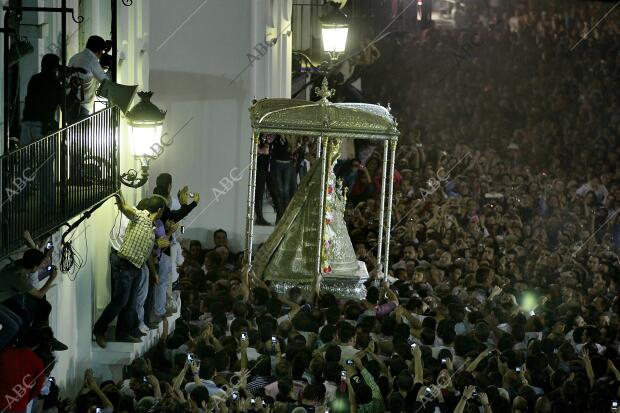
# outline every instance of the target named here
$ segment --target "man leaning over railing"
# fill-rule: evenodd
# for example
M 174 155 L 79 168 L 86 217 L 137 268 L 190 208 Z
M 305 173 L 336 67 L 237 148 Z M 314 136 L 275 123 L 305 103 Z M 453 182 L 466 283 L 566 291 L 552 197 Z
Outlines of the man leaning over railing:
M 121 245 L 113 245 L 110 256 L 112 277 L 113 283 L 111 300 L 92 329 L 97 343 L 100 347 L 105 348 L 106 344 L 105 336 L 108 325 L 118 316 L 116 328 L 116 340 L 135 343 L 142 341 L 136 336 L 141 335 L 139 330 L 138 319 L 135 309 L 138 291 L 138 287 L 142 274 L 142 268 L 150 258 L 155 242 L 155 235 L 153 229 L 154 222 L 160 218 L 165 204 L 161 198 L 152 197 L 143 202 L 144 210 L 140 210 L 125 203 L 121 194 L 115 194 L 118 208 L 123 215 L 131 221 L 118 237 Z

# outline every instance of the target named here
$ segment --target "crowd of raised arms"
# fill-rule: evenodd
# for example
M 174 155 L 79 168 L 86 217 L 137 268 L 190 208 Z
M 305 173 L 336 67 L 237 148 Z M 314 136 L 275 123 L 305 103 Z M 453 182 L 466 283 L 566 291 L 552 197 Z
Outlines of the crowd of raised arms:
M 363 72 L 364 93 L 375 101 L 390 102 L 402 133 L 397 151 L 388 274 L 383 275 L 376 263 L 378 200 L 381 185 L 382 147 L 358 146 L 357 158 L 341 161 L 337 173 L 348 188 L 345 217 L 358 259 L 365 262 L 371 275 L 365 299 L 344 301 L 325 291 L 318 297 L 305 297 L 297 287 L 279 295 L 243 265 L 243 254 L 231 252 L 225 231 L 215 231 L 213 249 L 204 249 L 199 241 L 184 240 L 174 290 L 179 291 L 183 308 L 172 332 L 163 313 L 164 333 L 156 346 L 128 366 L 121 383 L 94 377 L 91 369 L 85 372 L 83 390 L 70 400 L 58 399 L 59 388 L 47 379 L 54 363 L 45 363 L 47 373 L 29 396 L 42 399 L 42 411 L 87 413 L 132 412 L 396 413 L 427 412 L 602 412 L 617 412 L 620 395 L 619 317 L 620 247 L 620 160 L 617 148 L 620 132 L 620 19 L 612 15 L 596 24 L 611 6 L 581 2 L 519 2 L 518 8 L 492 8 L 478 1 L 467 7 L 468 30 L 429 30 L 382 40 L 377 46 L 382 56 Z M 41 352 L 42 330 L 27 330 L 20 339 L 5 348 Z M 0 378 L 2 389 L 10 387 L 4 371 Z M 51 332 L 44 351 L 49 361 Z M 153 213 L 159 206 L 147 203 L 146 210 Z

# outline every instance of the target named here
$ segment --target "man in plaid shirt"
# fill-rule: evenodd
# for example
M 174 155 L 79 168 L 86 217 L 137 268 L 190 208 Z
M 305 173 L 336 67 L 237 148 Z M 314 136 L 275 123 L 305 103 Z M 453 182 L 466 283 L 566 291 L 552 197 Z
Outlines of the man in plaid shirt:
M 137 315 L 135 309 L 138 287 L 141 277 L 141 268 L 148 260 L 155 244 L 155 236 L 153 223 L 160 218 L 165 205 L 163 200 L 158 197 L 152 197 L 144 200 L 140 203 L 145 209 L 140 209 L 127 205 L 121 194 L 115 194 L 117 205 L 121 213 L 130 220 L 123 234 L 118 236 L 121 241 L 118 251 L 113 246 L 110 256 L 112 281 L 112 295 L 111 300 L 94 326 L 93 331 L 97 344 L 104 349 L 106 345 L 105 334 L 109 324 L 118 316 L 116 328 L 116 341 L 131 342 L 136 343 L 142 341 L 135 336 L 139 335 Z

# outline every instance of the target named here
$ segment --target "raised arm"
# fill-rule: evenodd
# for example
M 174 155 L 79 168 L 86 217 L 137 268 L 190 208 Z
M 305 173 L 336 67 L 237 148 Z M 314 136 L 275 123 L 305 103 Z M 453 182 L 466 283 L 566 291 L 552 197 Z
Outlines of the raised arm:
M 589 357 L 589 353 L 587 349 L 584 347 L 581 352 L 580 356 L 579 356 L 584 363 L 587 377 L 588 377 L 589 382 L 591 388 L 594 384 L 595 378 L 591 362 Z
M 29 294 L 35 298 L 42 299 L 51 288 L 56 285 L 52 283 L 57 279 L 58 272 L 57 267 L 53 266 L 52 274 L 48 278 L 46 282 L 42 288 L 38 289 L 34 288 L 28 291 Z
M 88 388 L 90 390 L 95 393 L 100 400 L 103 407 L 107 409 L 111 409 L 114 407 L 111 402 L 99 387 L 96 381 L 93 376 L 93 373 L 91 369 L 87 369 L 85 372 L 85 376 L 84 380 L 85 384 Z
M 188 366 L 189 366 L 186 362 L 183 367 L 178 376 L 175 377 L 173 381 L 173 392 L 180 391 L 181 385 L 186 375 Z
M 467 367 L 466 370 L 468 372 L 473 372 L 477 367 L 480 362 L 486 357 L 488 353 L 488 349 L 484 349 Z
M 414 357 L 414 384 L 423 384 L 423 367 L 420 346 L 416 344 L 412 349 L 412 353 Z
M 135 211 L 130 205 L 126 204 L 124 199 L 121 193 L 119 192 L 114 195 L 116 200 L 117 206 L 120 212 L 124 214 L 128 219 L 132 220 L 135 216 Z

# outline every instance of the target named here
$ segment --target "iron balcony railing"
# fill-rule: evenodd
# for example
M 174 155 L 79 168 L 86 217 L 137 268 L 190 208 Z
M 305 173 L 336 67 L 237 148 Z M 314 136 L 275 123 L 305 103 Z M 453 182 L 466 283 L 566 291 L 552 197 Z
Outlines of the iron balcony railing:
M 117 107 L 109 107 L 0 158 L 0 167 L 2 171 L 2 188 L 0 214 L 2 229 L 2 236 L 0 240 L 0 256 L 4 257 L 24 244 L 23 235 L 25 230 L 29 231 L 34 239 L 50 233 L 72 218 L 104 199 L 118 190 L 120 186 L 119 173 L 119 111 Z

